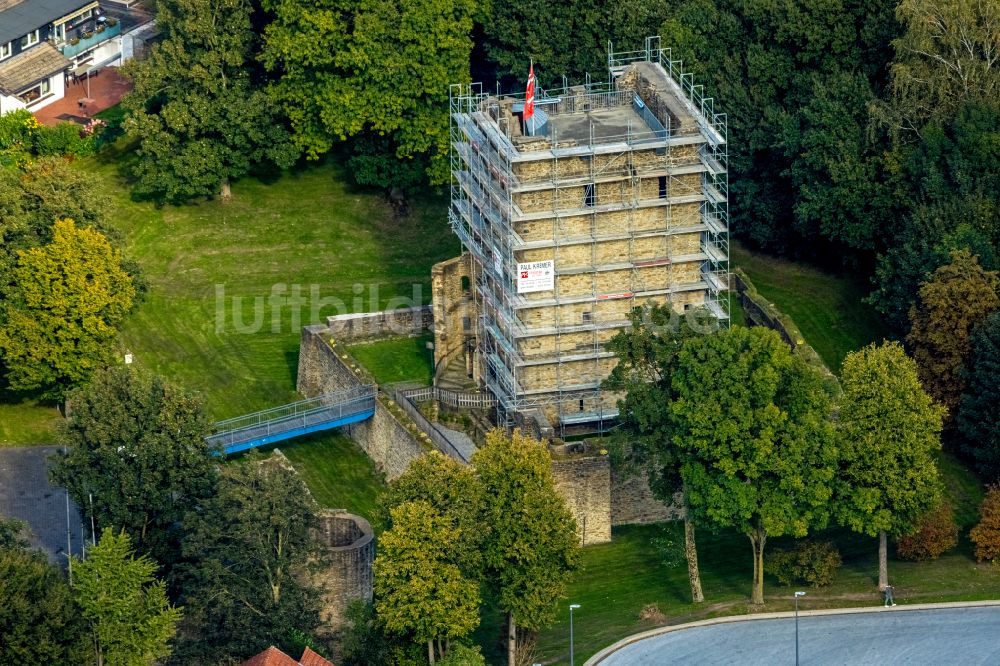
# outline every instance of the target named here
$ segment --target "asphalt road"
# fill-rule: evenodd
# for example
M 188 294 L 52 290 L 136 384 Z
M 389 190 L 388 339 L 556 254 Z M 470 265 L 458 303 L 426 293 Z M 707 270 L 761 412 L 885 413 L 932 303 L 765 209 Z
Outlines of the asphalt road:
M 964 666 L 1000 664 L 1000 607 L 981 607 L 933 610 L 902 611 L 897 607 L 894 611 L 841 615 L 799 616 L 800 664 L 804 666 L 835 665 L 903 665 Z M 769 619 L 726 623 L 671 632 L 634 643 L 610 655 L 600 662 L 600 666 L 726 665 L 795 665 L 795 619 Z

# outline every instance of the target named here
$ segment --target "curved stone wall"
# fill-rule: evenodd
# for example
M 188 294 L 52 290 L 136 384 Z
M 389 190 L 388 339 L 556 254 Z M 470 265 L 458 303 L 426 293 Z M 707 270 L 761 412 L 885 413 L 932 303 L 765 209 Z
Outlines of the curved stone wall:
M 344 621 L 344 612 L 349 602 L 358 598 L 370 603 L 373 592 L 373 565 L 375 554 L 374 534 L 368 521 L 362 517 L 345 512 L 325 510 L 318 513 L 315 537 L 322 550 L 321 559 L 322 564 L 314 575 L 314 582 L 322 591 L 322 608 L 321 613 L 324 624 L 332 631 L 339 629 Z

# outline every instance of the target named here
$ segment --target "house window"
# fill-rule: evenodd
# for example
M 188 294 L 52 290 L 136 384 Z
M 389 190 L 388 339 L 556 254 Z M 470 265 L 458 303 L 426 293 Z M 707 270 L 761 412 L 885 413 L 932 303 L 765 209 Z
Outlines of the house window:
M 461 276 L 461 288 L 462 292 L 468 292 L 470 289 L 470 278 L 467 276 Z
M 464 316 L 466 317 L 462 317 L 462 326 L 464 332 L 469 332 L 471 329 L 471 321 L 470 317 Z
M 667 176 L 659 176 L 659 198 L 667 198 Z
M 21 48 L 24 49 L 38 43 L 40 38 L 39 32 L 38 28 L 21 38 Z
M 50 92 L 50 82 L 47 78 L 39 84 L 18 95 L 19 99 L 27 104 L 30 104 Z
M 582 321 L 584 324 L 588 324 L 592 322 L 592 312 L 588 311 L 584 311 L 582 314 Z
M 66 23 L 61 23 L 63 24 L 54 25 L 52 36 L 55 42 L 60 43 L 65 42 L 66 38 L 65 31 L 66 33 Z
M 0 60 L 5 59 L 11 56 L 12 52 L 12 42 L 8 42 L 4 44 L 0 44 Z
M 584 401 L 585 400 L 581 399 L 579 401 L 579 411 L 582 412 L 584 411 Z
M 594 184 L 589 184 L 585 186 L 584 201 L 584 205 L 587 207 L 594 207 L 596 204 L 595 188 Z

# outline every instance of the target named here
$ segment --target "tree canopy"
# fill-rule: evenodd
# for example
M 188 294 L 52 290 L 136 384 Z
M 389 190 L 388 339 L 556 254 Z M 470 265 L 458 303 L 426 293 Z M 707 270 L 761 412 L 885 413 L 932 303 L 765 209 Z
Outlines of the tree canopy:
M 135 191 L 160 200 L 177 203 L 223 193 L 230 180 L 245 175 L 255 164 L 268 161 L 280 167 L 289 167 L 297 156 L 284 123 L 255 70 L 255 58 L 260 46 L 251 21 L 253 5 L 246 0 L 163 0 L 157 4 L 157 27 L 164 37 L 145 58 L 129 61 L 123 69 L 135 86 L 123 101 L 126 132 L 138 140 Z
M 73 589 L 81 617 L 89 626 L 94 658 L 96 665 L 144 666 L 171 654 L 168 642 L 174 635 L 182 610 L 171 605 L 167 599 L 165 583 L 155 578 L 156 564 L 146 556 L 134 556 L 128 535 L 105 529 L 97 545 L 89 549 L 86 560 L 74 562 Z
M 479 624 L 479 602 L 478 581 L 463 576 L 457 562 L 455 547 L 460 540 L 460 531 L 430 504 L 422 501 L 403 502 L 391 510 L 392 528 L 382 534 L 379 541 L 379 554 L 375 562 L 375 587 L 377 610 L 387 629 L 394 632 L 412 634 L 416 641 L 427 645 L 429 663 L 433 664 L 448 652 L 442 643 L 467 635 Z
M 934 403 L 921 386 L 916 364 L 897 342 L 879 346 L 871 345 L 846 357 L 841 372 L 843 391 L 838 420 L 838 437 L 840 448 L 839 490 L 836 505 L 839 522 L 854 531 L 872 536 L 882 533 L 897 536 L 910 533 L 921 517 L 940 503 L 941 489 L 935 455 L 941 448 L 940 437 L 944 408 Z M 885 545 L 883 536 L 880 540 L 880 587 L 888 584 Z
M 6 369 L 7 383 L 16 390 L 41 390 L 47 397 L 62 398 L 67 390 L 86 381 L 94 371 L 110 362 L 118 330 L 131 308 L 135 294 L 132 278 L 122 268 L 122 257 L 99 231 L 88 228 L 78 228 L 70 218 L 56 221 L 52 231 L 52 240 L 48 244 L 22 251 L 12 272 L 13 284 L 5 293 L 7 298 L 0 306 L 0 356 Z
M 965 450 L 970 453 L 976 465 L 987 482 L 996 482 L 1000 477 L 1000 413 L 996 408 L 1000 403 L 1000 311 L 993 313 L 974 330 L 971 341 L 971 348 L 966 369 L 966 384 L 956 419 L 959 430 L 964 439 Z
M 951 262 L 937 269 L 928 281 L 922 284 L 919 291 L 919 302 L 910 309 L 912 329 L 906 339 L 919 368 L 921 383 L 930 395 L 947 407 L 952 414 L 956 408 L 965 385 L 963 370 L 970 351 L 970 337 L 975 326 L 1000 307 L 1000 280 L 996 271 L 986 271 L 980 266 L 976 257 L 965 249 L 951 252 Z
M 486 437 L 485 445 L 475 452 L 472 462 L 483 485 L 485 501 L 482 522 L 492 528 L 484 546 L 487 585 L 496 595 L 498 606 L 508 614 L 508 662 L 513 666 L 517 639 L 516 627 L 537 630 L 554 620 L 557 600 L 563 596 L 571 573 L 578 565 L 578 543 L 575 521 L 554 486 L 549 453 L 542 443 L 516 431 L 509 437 L 499 430 L 493 430 Z
M 426 176 L 432 184 L 446 183 L 448 176 L 448 85 L 469 82 L 472 22 L 478 6 L 470 0 L 365 1 L 323 0 L 308 3 L 301 0 L 265 0 L 261 5 L 275 17 L 266 27 L 262 61 L 277 75 L 273 93 L 290 119 L 295 145 L 311 159 L 317 159 L 346 138 L 363 136 L 380 144 L 376 151 L 362 149 L 356 156 L 355 172 L 366 182 L 383 186 L 414 185 L 413 176 L 406 177 L 408 162 L 417 158 L 426 167 Z M 386 153 L 397 158 L 382 166 L 371 162 L 386 160 Z
M 201 400 L 143 371 L 126 366 L 99 371 L 89 384 L 70 393 L 72 412 L 62 431 L 68 451 L 51 471 L 54 481 L 67 489 L 85 516 L 93 517 L 98 527 L 127 532 L 139 552 L 148 554 L 161 564 L 170 568 L 179 558 L 180 522 L 186 512 L 213 493 L 216 475 L 214 462 L 204 438 L 210 426 Z
M 299 475 L 278 456 L 262 460 L 253 456 L 248 460 L 224 465 L 215 494 L 187 513 L 184 522 L 183 554 L 187 561 L 181 580 L 182 598 L 188 607 L 189 632 L 179 651 L 188 663 L 216 663 L 224 657 L 248 657 L 273 644 L 282 645 L 293 632 L 311 633 L 319 624 L 317 596 L 305 569 L 315 551 L 315 542 L 310 530 L 315 521 L 316 505 Z
M 716 334 L 685 341 L 671 382 L 676 395 L 670 406 L 673 423 L 673 441 L 681 456 L 681 476 L 687 488 L 689 509 L 697 522 L 735 529 L 749 537 L 754 550 L 754 580 L 750 602 L 763 604 L 763 551 L 767 538 L 782 535 L 805 536 L 810 529 L 824 527 L 829 519 L 838 452 L 829 418 L 832 406 L 820 375 L 792 352 L 777 333 L 769 329 L 736 327 Z

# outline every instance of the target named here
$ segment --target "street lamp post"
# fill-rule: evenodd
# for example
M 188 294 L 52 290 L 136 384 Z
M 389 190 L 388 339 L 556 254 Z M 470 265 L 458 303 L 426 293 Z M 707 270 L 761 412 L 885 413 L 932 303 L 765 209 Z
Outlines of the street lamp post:
M 580 608 L 580 604 L 569 604 L 570 618 L 570 666 L 575 666 L 574 655 L 574 645 L 573 622 L 573 611 Z
M 794 593 L 795 601 L 795 662 L 796 666 L 799 666 L 799 630 L 798 607 L 799 598 L 805 596 L 806 593 L 801 591 L 797 591 Z

